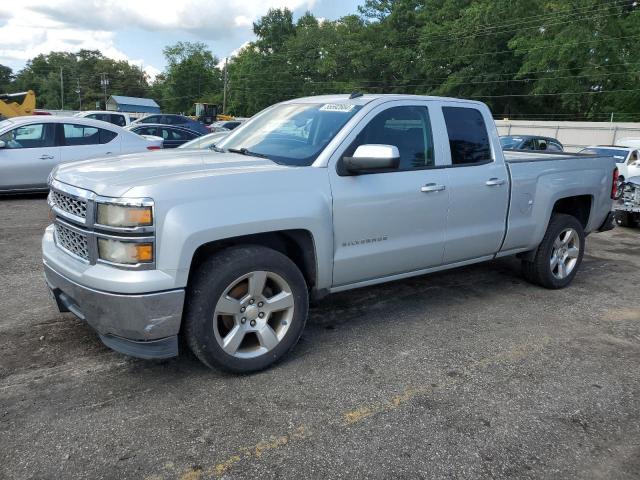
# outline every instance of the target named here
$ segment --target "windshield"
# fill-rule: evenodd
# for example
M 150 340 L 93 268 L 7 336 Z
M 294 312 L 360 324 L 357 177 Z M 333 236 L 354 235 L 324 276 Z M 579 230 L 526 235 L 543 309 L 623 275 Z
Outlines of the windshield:
M 220 143 L 219 147 L 227 151 L 233 151 L 249 155 L 261 156 L 282 164 L 296 166 L 310 166 L 324 148 L 346 123 L 362 107 L 351 104 L 305 104 L 281 104 L 269 110 L 238 130 L 236 134 Z
M 501 136 L 500 139 L 501 146 L 506 149 L 513 148 L 519 146 L 523 139 L 522 137 L 510 136 Z
M 624 162 L 628 154 L 628 152 L 624 150 L 609 148 L 585 148 L 578 153 L 590 154 L 594 154 L 598 155 L 614 157 L 616 163 L 620 163 Z

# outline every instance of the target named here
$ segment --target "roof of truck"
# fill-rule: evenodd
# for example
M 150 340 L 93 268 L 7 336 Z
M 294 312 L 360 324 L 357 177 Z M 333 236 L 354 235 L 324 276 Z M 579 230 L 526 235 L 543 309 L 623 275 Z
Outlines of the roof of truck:
M 352 99 L 350 94 L 333 94 L 331 95 L 325 95 L 305 97 L 288 100 L 282 103 L 320 103 L 343 104 L 365 105 L 373 101 L 382 99 L 393 100 L 426 100 L 433 101 L 437 100 L 458 102 L 473 103 L 480 105 L 484 105 L 484 103 L 479 101 L 456 98 L 400 94 L 363 94 Z

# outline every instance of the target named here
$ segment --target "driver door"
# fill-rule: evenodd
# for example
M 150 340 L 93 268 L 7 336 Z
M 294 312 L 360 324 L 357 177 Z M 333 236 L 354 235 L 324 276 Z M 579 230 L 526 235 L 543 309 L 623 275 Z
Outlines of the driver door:
M 433 143 L 434 136 L 428 102 L 402 101 L 383 104 L 370 112 L 360 123 L 361 129 L 352 133 L 347 139 L 348 145 L 329 168 L 333 202 L 334 228 L 334 260 L 333 283 L 335 287 L 419 270 L 440 265 L 443 261 L 449 195 L 448 184 L 448 169 L 439 167 L 443 157 L 441 148 Z M 357 175 L 350 175 L 341 168 L 342 157 L 351 156 L 357 147 L 365 144 L 382 144 L 396 146 L 400 153 L 400 164 L 397 169 Z
M 52 170 L 60 161 L 60 149 L 56 142 L 55 130 L 57 125 L 53 123 L 33 123 L 15 128 L 1 135 L 0 140 L 5 141 L 5 147 L 0 150 L 0 190 L 14 190 L 38 188 L 46 188 L 48 176 Z

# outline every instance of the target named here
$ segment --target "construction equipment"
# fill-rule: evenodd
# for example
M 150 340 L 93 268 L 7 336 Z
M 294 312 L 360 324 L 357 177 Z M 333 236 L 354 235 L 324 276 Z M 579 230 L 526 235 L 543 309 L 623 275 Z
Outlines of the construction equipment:
M 231 121 L 235 119 L 235 117 L 219 113 L 222 110 L 220 105 L 216 104 L 206 103 L 195 103 L 195 116 L 191 117 L 194 119 L 200 121 L 206 125 L 209 125 L 217 121 Z
M 29 90 L 24 92 L 9 94 L 10 93 L 0 94 L 0 117 L 9 118 L 19 116 L 31 115 L 35 114 L 36 96 L 32 90 Z

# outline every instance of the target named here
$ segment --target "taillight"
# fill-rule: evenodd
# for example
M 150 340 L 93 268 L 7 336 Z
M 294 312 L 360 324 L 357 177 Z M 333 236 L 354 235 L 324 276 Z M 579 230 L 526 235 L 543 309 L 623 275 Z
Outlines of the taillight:
M 611 191 L 611 199 L 616 199 L 617 197 L 618 189 L 618 185 L 619 173 L 618 168 L 615 168 L 613 172 L 613 179 Z
M 161 148 L 160 146 L 150 145 L 152 146 L 147 146 L 147 150 L 160 150 Z

